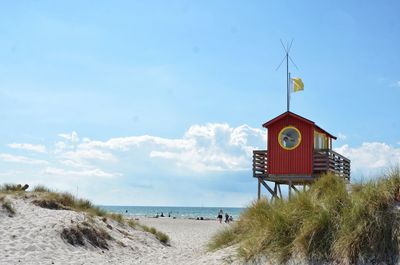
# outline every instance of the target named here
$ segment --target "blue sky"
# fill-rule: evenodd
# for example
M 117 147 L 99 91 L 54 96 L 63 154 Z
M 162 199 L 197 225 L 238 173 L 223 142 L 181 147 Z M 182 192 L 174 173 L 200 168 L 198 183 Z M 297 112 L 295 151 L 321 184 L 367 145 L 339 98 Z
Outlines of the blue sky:
M 352 176 L 355 181 L 373 177 L 387 168 L 400 163 L 400 119 L 398 114 L 400 94 L 399 42 L 400 20 L 398 13 L 400 5 L 397 1 L 301 1 L 116 1 L 112 3 L 108 1 L 22 1 L 3 3 L 0 13 L 0 182 L 43 183 L 53 188 L 73 192 L 102 204 L 215 206 L 245 206 L 256 196 L 256 182 L 251 176 L 251 150 L 265 147 L 265 132 L 261 127 L 262 123 L 284 112 L 286 108 L 285 69 L 275 70 L 284 55 L 280 41 L 294 39 L 291 55 L 300 69 L 291 67 L 292 75 L 302 77 L 306 91 L 292 95 L 292 111 L 310 119 L 339 138 L 333 146 L 352 160 Z

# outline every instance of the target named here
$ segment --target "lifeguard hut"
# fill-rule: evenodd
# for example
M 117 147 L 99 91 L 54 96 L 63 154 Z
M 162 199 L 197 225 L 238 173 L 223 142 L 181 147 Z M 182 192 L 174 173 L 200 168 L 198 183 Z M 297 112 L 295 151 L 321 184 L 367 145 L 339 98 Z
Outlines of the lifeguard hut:
M 287 111 L 267 122 L 262 125 L 268 130 L 267 146 L 267 150 L 253 150 L 253 177 L 258 178 L 258 199 L 260 199 L 261 193 L 261 186 L 264 186 L 271 196 L 271 199 L 278 198 L 282 198 L 281 185 L 287 185 L 290 198 L 292 190 L 297 191 L 299 186 L 303 186 L 304 189 L 324 174 L 331 173 L 346 180 L 350 181 L 350 160 L 343 156 L 332 150 L 332 140 L 336 140 L 337 138 L 325 130 L 320 127 L 312 121 L 294 113 L 289 111 L 290 101 L 290 94 L 289 85 L 290 73 L 287 72 L 288 83 L 287 88 Z M 287 64 L 289 58 L 288 49 L 285 48 Z M 269 186 L 268 182 L 272 183 L 273 187 Z

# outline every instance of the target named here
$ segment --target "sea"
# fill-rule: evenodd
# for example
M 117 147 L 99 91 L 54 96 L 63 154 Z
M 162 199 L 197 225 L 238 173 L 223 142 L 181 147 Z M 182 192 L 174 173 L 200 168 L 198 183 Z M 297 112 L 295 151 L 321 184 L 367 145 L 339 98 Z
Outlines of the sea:
M 156 217 L 162 214 L 166 217 L 176 218 L 191 219 L 203 218 L 204 219 L 216 219 L 219 211 L 221 208 L 224 212 L 224 216 L 226 212 L 230 216 L 236 221 L 245 208 L 218 207 L 176 207 L 154 206 L 103 206 L 105 205 L 99 207 L 111 213 L 117 213 L 125 215 L 131 217 L 137 217 L 141 216 L 150 217 Z

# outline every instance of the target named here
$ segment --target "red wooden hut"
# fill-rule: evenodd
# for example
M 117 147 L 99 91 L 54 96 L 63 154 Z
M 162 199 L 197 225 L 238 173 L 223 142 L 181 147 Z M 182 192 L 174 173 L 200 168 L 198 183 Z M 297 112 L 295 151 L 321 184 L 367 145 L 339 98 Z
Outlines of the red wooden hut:
M 261 184 L 267 189 L 273 198 L 282 197 L 280 186 L 282 183 L 289 186 L 289 197 L 293 188 L 297 192 L 296 186 L 301 185 L 305 188 L 305 186 L 310 184 L 323 174 L 328 173 L 332 173 L 347 180 L 350 180 L 350 160 L 332 150 L 332 140 L 337 138 L 317 125 L 312 121 L 288 111 L 263 124 L 263 127 L 267 128 L 268 132 L 267 150 L 253 150 L 253 177 L 258 178 L 258 198 L 260 198 L 261 190 Z M 267 182 L 272 182 L 274 186 L 272 189 Z

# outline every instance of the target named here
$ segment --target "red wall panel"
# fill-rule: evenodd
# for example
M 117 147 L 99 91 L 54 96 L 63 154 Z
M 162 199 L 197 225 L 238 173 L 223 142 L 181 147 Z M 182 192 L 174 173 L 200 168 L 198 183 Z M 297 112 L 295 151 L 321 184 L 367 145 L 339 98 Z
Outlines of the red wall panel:
M 267 145 L 268 153 L 268 174 L 295 175 L 312 175 L 312 169 L 313 139 L 313 125 L 309 123 L 292 116 L 286 116 L 268 126 L 268 141 Z M 286 126 L 294 126 L 300 131 L 302 138 L 300 145 L 296 148 L 292 150 L 286 150 L 281 147 L 278 141 L 279 132 Z

